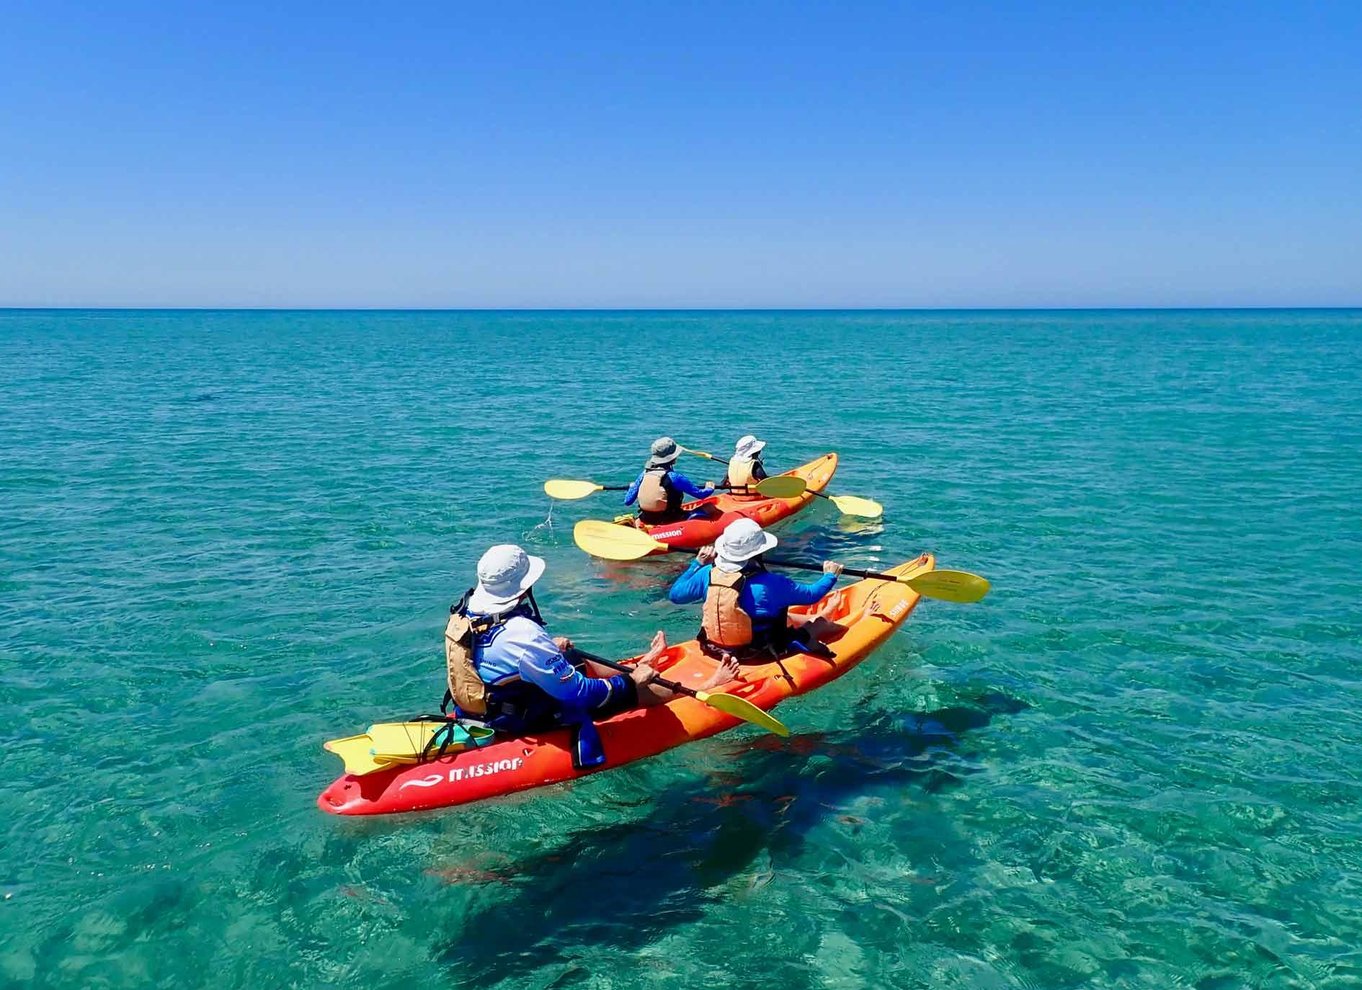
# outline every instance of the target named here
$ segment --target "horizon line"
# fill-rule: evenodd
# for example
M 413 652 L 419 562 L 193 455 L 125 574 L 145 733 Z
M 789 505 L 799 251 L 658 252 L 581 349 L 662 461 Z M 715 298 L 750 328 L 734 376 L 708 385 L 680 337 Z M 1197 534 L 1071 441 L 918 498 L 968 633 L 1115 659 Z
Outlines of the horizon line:
M 1362 309 L 1360 304 L 1326 305 L 1320 304 L 1255 306 L 1251 305 L 1123 306 L 981 306 L 977 307 L 927 306 L 829 306 L 807 307 L 759 306 L 707 307 L 566 306 L 504 307 L 304 306 L 252 306 L 244 305 L 196 306 L 153 305 L 149 306 L 84 306 L 80 305 L 24 306 L 0 305 L 0 313 L 23 312 L 213 312 L 420 313 L 914 313 L 1025 312 L 1224 312 L 1349 311 Z

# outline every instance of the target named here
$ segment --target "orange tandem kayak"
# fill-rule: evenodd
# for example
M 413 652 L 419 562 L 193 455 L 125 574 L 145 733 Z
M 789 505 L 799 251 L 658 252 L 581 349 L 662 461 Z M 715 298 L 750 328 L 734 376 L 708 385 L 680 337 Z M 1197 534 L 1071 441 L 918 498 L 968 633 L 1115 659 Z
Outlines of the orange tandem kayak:
M 322 810 L 336 815 L 376 815 L 419 811 L 463 804 L 571 780 L 625 765 L 743 724 L 736 718 L 688 697 L 678 696 L 665 704 L 624 712 L 598 724 L 608 761 L 605 766 L 582 771 L 573 768 L 568 729 L 503 740 L 415 765 L 396 766 L 361 776 L 342 775 L 321 793 L 317 803 Z M 868 578 L 831 592 L 815 609 L 831 603 L 833 621 L 853 620 L 843 637 L 830 644 L 832 658 L 795 654 L 774 662 L 744 665 L 741 678 L 717 690 L 739 696 L 767 711 L 792 696 L 810 692 L 845 674 L 883 643 L 906 619 L 921 597 L 904 584 Z M 694 640 L 672 645 L 654 665 L 661 675 L 686 685 L 700 684 L 713 673 L 715 661 L 703 654 Z M 926 555 L 888 571 L 896 575 L 917 575 L 934 569 L 934 557 Z M 872 602 L 879 606 L 872 614 L 865 611 Z M 810 608 L 792 608 L 791 613 L 808 612 Z

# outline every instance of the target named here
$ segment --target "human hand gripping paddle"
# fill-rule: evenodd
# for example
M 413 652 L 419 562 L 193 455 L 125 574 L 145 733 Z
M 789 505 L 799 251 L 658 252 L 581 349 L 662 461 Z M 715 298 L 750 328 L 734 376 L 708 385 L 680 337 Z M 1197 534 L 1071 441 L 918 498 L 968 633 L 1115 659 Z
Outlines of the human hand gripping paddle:
M 544 491 L 549 497 L 560 500 L 578 500 L 600 491 L 626 491 L 631 486 L 621 485 L 602 485 L 586 480 L 552 479 L 544 483 Z M 807 480 L 791 476 L 778 476 L 766 479 L 753 486 L 714 486 L 751 492 L 770 498 L 797 498 L 807 490 Z
M 747 701 L 734 695 L 691 689 L 677 682 L 654 675 L 648 680 L 671 692 L 691 697 L 715 709 L 784 737 L 789 736 L 791 730 L 771 715 Z M 574 644 L 573 652 L 590 661 L 626 674 L 632 673 L 633 668 L 582 650 Z
M 600 521 L 582 520 L 574 528 L 574 539 L 578 546 L 593 556 L 618 561 L 638 560 L 658 551 L 665 552 L 672 549 L 639 530 Z M 987 594 L 991 584 L 984 578 L 968 572 L 953 570 L 933 570 L 914 576 L 899 575 L 845 567 L 842 573 L 853 576 L 897 582 L 906 585 L 924 597 L 959 603 L 977 602 Z M 822 571 L 822 565 L 762 558 L 768 566 L 815 571 Z
M 881 504 L 870 499 L 849 495 L 830 495 L 814 490 L 809 490 L 814 496 L 831 501 L 843 514 L 874 519 L 882 518 L 883 508 Z M 681 447 L 684 452 L 710 460 L 718 459 L 712 453 Z

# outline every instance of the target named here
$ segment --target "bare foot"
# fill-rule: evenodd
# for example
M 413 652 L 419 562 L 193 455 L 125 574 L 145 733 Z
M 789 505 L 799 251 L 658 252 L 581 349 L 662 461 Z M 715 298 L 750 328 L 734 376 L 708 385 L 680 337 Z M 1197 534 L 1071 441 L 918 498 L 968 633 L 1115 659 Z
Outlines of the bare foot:
M 707 690 L 725 685 L 737 678 L 740 670 L 738 663 L 731 654 L 725 653 L 714 673 L 702 684 L 698 686 L 697 690 Z
M 656 660 L 668 647 L 664 631 L 659 630 L 655 635 L 650 643 L 649 648 L 639 660 L 643 663 L 650 663 Z
M 855 617 L 846 621 L 848 626 L 872 617 L 881 619 L 885 621 L 891 621 L 888 616 L 884 614 L 883 607 L 879 600 L 875 598 L 871 598 L 862 608 Z
M 884 616 L 881 604 L 877 598 L 871 598 L 859 611 L 840 620 L 837 624 L 843 627 L 848 628 L 871 616 L 888 620 L 888 616 Z
M 810 618 L 819 618 L 832 620 L 832 616 L 842 605 L 842 595 L 833 594 L 827 597 L 808 614 Z

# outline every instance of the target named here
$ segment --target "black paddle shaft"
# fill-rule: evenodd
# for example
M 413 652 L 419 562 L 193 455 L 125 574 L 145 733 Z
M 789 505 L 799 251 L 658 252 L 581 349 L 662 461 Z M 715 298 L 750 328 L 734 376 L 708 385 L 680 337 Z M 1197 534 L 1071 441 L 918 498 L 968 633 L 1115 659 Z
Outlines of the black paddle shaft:
M 756 489 L 756 485 L 729 485 L 716 485 L 714 489 L 739 490 Z M 611 491 L 626 491 L 632 486 L 622 485 L 604 485 L 598 490 Z
M 625 665 L 593 654 L 582 650 L 574 646 L 573 651 L 588 660 L 627 674 L 633 669 Z M 650 681 L 670 691 L 692 697 L 697 697 L 697 692 L 676 682 L 655 675 Z
M 822 564 L 807 564 L 799 562 L 779 560 L 762 559 L 764 563 L 773 566 L 810 571 L 822 571 Z M 857 577 L 897 581 L 897 576 L 885 573 L 844 567 L 842 573 Z

